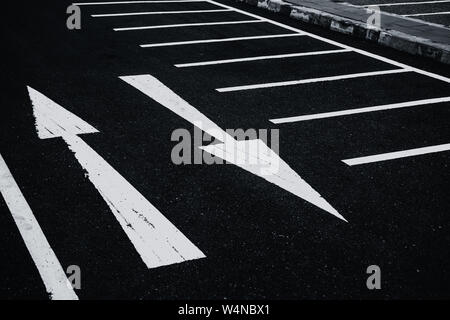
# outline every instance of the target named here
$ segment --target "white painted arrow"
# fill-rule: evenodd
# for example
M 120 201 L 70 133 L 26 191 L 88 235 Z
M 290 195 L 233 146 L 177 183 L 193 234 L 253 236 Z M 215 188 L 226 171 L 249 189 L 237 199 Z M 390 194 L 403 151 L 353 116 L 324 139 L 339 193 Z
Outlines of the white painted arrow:
M 81 134 L 98 132 L 95 128 L 64 108 L 32 88 L 28 87 L 29 96 L 32 102 L 38 136 L 42 139 L 61 137 L 67 144 L 80 164 L 86 172 L 89 179 L 106 202 L 148 268 L 153 268 L 205 257 L 203 253 L 193 244 L 142 195 L 133 186 L 77 135 Z
M 223 143 L 205 146 L 200 148 L 213 155 L 219 157 L 288 191 L 337 217 L 345 221 L 345 218 L 341 215 L 316 191 L 304 180 L 284 161 L 260 139 L 241 141 L 237 141 L 230 135 L 198 110 L 183 99 L 154 77 L 148 74 L 142 75 L 124 76 L 120 78 L 187 121 Z

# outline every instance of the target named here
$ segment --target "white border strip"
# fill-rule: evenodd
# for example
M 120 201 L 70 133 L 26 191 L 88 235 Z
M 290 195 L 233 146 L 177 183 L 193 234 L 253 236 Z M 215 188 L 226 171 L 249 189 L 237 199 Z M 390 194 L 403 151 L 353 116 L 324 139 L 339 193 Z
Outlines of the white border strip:
M 288 117 L 284 118 L 270 119 L 269 121 L 275 124 L 279 124 L 297 122 L 320 119 L 350 115 L 364 113 L 380 111 L 394 109 L 417 106 L 447 102 L 450 102 L 450 97 L 443 97 L 441 98 L 437 98 L 418 100 L 399 103 L 389 104 L 369 107 L 350 109 L 343 110 L 339 111 L 320 113 L 307 115 Z
M 198 44 L 211 43 L 222 42 L 237 41 L 250 40 L 263 39 L 276 38 L 287 37 L 302 36 L 302 34 L 296 33 L 291 33 L 289 34 L 266 35 L 258 36 L 235 37 L 232 38 L 214 39 L 197 40 L 189 41 L 173 42 L 159 43 L 147 44 L 139 45 L 143 48 L 157 47 L 172 46 L 185 45 Z
M 174 14 L 181 14 L 200 13 L 221 12 L 233 11 L 229 9 L 212 9 L 210 10 L 195 10 L 173 11 L 161 11 L 139 12 L 120 13 L 106 14 L 93 14 L 90 16 L 95 18 L 104 17 L 114 17 L 127 16 L 148 15 L 153 15 Z
M 1 154 L 0 155 L 0 191 L 10 211 L 15 223 L 30 254 L 39 272 L 47 291 L 50 295 L 50 298 L 54 300 L 79 300 L 70 284 L 57 257 L 48 242 L 32 211 L 18 186 Z
M 242 24 L 257 23 L 265 23 L 265 21 L 259 20 L 242 20 L 238 21 L 229 21 L 217 22 L 195 23 L 176 24 L 168 25 L 157 25 L 151 26 L 133 27 L 115 28 L 112 30 L 117 31 L 133 31 L 137 30 L 160 29 L 165 28 L 188 27 L 205 26 L 224 25 Z
M 215 89 L 219 92 L 227 92 L 249 90 L 286 86 L 299 85 L 319 82 L 334 81 L 349 79 L 365 77 L 384 75 L 401 73 L 408 72 L 412 71 L 408 69 L 392 69 L 394 70 L 389 70 L 369 72 L 349 74 L 333 76 L 307 79 L 267 83 L 248 85 L 229 87 L 219 88 Z
M 306 52 L 274 55 L 260 56 L 250 57 L 231 59 L 219 60 L 199 62 L 178 64 L 174 65 L 179 68 L 192 67 L 212 65 L 233 63 L 263 60 L 288 58 L 297 57 L 311 56 L 318 55 L 335 54 L 339 53 L 352 52 L 348 49 L 337 49 L 333 50 L 329 50 Z
M 446 151 L 450 151 L 450 143 L 444 144 L 426 147 L 419 148 L 400 151 L 380 154 L 362 157 L 342 160 L 345 163 L 350 166 L 352 166 L 371 163 L 384 161 L 402 158 L 415 156 Z

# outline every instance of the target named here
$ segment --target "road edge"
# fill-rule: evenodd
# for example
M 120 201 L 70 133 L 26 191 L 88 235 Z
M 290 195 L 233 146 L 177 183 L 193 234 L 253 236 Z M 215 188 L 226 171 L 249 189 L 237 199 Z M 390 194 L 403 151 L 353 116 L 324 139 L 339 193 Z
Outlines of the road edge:
M 284 15 L 296 20 L 315 25 L 332 31 L 342 33 L 354 37 L 376 43 L 382 46 L 388 47 L 414 55 L 429 58 L 445 64 L 450 64 L 450 45 L 434 42 L 428 39 L 423 38 L 404 33 L 396 30 L 376 29 L 363 22 L 355 20 L 306 6 L 289 3 L 281 0 L 235 0 L 235 1 L 261 8 Z

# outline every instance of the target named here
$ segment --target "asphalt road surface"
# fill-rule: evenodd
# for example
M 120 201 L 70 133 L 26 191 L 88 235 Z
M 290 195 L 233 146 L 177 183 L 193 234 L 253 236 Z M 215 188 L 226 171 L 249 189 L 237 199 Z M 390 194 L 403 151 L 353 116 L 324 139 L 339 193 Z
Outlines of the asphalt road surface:
M 50 292 L 53 298 L 106 299 L 290 299 L 450 298 L 450 206 L 449 201 L 450 125 L 450 72 L 449 67 L 316 28 L 263 10 L 225 1 L 81 5 L 81 30 L 66 29 L 68 1 L 42 1 L 31 4 L 9 4 L 2 28 L 4 61 L 0 124 L 0 242 L 1 279 L 0 298 L 48 299 Z M 178 142 L 170 140 L 175 129 L 183 128 L 194 134 L 196 125 L 209 119 L 215 129 L 279 129 L 279 157 L 284 170 L 263 176 L 242 166 L 209 164 L 174 165 L 170 154 Z M 367 289 L 368 266 L 377 265 L 381 271 L 381 290 Z M 81 290 L 65 285 L 65 277 L 69 266 L 79 266 Z M 161 14 L 128 14 L 169 11 Z M 178 13 L 185 10 L 206 12 Z M 220 146 L 221 140 L 208 147 Z
M 341 0 L 334 0 L 337 2 L 345 2 L 354 5 L 371 7 L 372 6 L 377 6 L 384 12 L 400 15 L 409 18 L 418 19 L 435 24 L 437 24 L 448 27 L 450 26 L 450 0 Z

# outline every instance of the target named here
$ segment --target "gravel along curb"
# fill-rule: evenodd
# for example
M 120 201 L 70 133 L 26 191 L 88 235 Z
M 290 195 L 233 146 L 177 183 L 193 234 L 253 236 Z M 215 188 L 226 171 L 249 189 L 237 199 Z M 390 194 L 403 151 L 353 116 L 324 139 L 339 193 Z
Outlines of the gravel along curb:
M 370 41 L 375 42 L 381 45 L 412 54 L 433 59 L 446 64 L 450 64 L 450 45 L 448 40 L 447 43 L 441 43 L 393 29 L 388 29 L 384 28 L 376 29 L 362 21 L 366 21 L 370 14 L 366 14 L 367 18 L 365 20 L 362 13 L 360 21 L 345 17 L 332 13 L 302 5 L 294 4 L 279 0 L 235 0 L 235 1 L 244 3 L 266 9 L 273 12 L 277 12 L 295 19 L 308 23 L 320 26 L 327 29 Z M 327 1 L 322 0 L 324 4 Z

